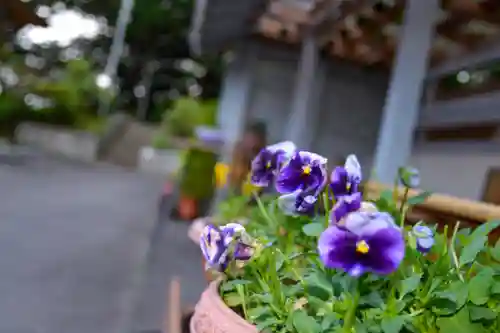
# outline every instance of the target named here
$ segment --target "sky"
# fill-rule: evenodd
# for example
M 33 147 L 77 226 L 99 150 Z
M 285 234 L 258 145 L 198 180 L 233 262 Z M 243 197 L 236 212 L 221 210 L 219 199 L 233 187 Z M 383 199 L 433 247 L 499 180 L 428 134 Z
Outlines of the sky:
M 101 34 L 106 34 L 110 31 L 104 18 L 98 19 L 95 17 L 73 9 L 66 9 L 63 3 L 56 3 L 53 7 L 43 6 L 38 6 L 36 12 L 38 16 L 47 20 L 48 27 L 44 27 L 29 25 L 20 30 L 18 34 L 19 41 L 22 47 L 29 49 L 33 44 L 38 45 L 42 45 L 48 43 L 56 43 L 62 47 L 69 46 L 74 39 L 83 38 L 92 39 Z

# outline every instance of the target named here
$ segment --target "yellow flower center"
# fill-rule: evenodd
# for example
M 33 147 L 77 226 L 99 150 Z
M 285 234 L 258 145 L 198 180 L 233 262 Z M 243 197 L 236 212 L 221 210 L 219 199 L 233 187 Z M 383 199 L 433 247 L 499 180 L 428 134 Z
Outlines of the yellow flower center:
M 365 254 L 369 252 L 369 245 L 365 242 L 367 241 L 362 240 L 360 241 L 358 241 L 356 245 L 356 250 L 358 253 Z
M 351 187 L 351 185 L 352 184 L 348 183 L 346 185 L 346 190 L 349 191 L 350 191 Z
M 268 163 L 267 161 L 266 168 L 269 169 L 270 169 L 272 165 L 273 164 L 269 161 Z
M 302 171 L 304 175 L 308 175 L 310 174 L 312 170 L 311 166 L 307 165 L 305 165 L 304 167 L 303 165 Z

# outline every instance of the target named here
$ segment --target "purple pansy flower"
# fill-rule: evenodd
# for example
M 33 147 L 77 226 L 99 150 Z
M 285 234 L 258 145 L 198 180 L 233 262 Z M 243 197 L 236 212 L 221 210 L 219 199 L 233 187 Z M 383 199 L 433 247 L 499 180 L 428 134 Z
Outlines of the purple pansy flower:
M 317 195 L 324 187 L 326 183 L 326 167 L 327 159 L 317 154 L 305 151 L 298 151 L 293 156 L 282 168 L 279 173 L 276 180 L 276 188 L 279 193 L 284 194 L 289 194 L 301 190 L 311 194 L 313 192 Z
M 330 213 L 330 219 L 331 223 L 338 223 L 346 216 L 350 213 L 354 212 L 360 209 L 362 205 L 362 194 L 359 192 L 355 192 L 355 193 L 338 198 L 338 200 L 335 204 Z
M 318 241 L 318 251 L 321 259 L 325 266 L 329 268 L 343 270 L 353 277 L 357 277 L 367 272 L 371 272 L 382 275 L 386 275 L 396 271 L 404 257 L 405 251 L 405 242 L 401 229 L 397 227 L 391 215 L 387 213 L 377 212 L 355 212 L 347 215 L 344 226 L 332 225 L 323 232 Z
M 416 248 L 419 252 L 424 253 L 428 253 L 433 246 L 435 242 L 434 235 L 434 231 L 428 227 L 423 225 L 417 224 L 412 229 L 409 236 L 414 238 L 416 242 Z
M 338 198 L 358 192 L 359 188 L 362 178 L 361 167 L 356 156 L 354 155 L 349 155 L 346 160 L 344 166 L 339 166 L 334 169 L 331 174 L 330 179 L 330 187 L 333 193 L 334 197 L 338 200 Z
M 295 143 L 288 141 L 283 142 L 268 146 L 262 150 L 254 159 L 252 162 L 251 171 L 251 181 L 253 185 L 263 187 L 269 186 L 274 180 L 277 173 L 283 164 L 292 156 L 296 149 Z
M 420 177 L 419 170 L 413 167 L 406 167 L 402 168 L 399 168 L 398 173 L 399 178 L 401 183 L 406 187 L 411 188 L 418 188 L 420 185 Z
M 218 128 L 211 127 L 205 126 L 198 126 L 195 130 L 195 135 L 196 139 L 205 144 L 215 146 L 221 146 L 224 142 L 223 134 L 221 130 Z
M 220 272 L 224 272 L 232 260 L 249 260 L 252 254 L 252 249 L 250 245 L 242 241 L 246 234 L 244 227 L 236 223 L 230 223 L 224 226 L 218 227 L 210 224 L 205 227 L 200 238 L 200 247 L 207 264 L 207 267 Z
M 296 192 L 282 195 L 278 199 L 278 205 L 285 215 L 293 216 L 304 215 L 310 216 L 314 216 L 315 210 L 315 205 L 318 199 L 315 193 L 308 193 L 301 190 L 294 191 Z

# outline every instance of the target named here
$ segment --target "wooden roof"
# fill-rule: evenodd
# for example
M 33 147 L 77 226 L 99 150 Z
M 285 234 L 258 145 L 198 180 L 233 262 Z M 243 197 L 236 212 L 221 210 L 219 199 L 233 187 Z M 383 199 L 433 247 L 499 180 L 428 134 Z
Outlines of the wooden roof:
M 32 24 L 41 26 L 45 26 L 46 24 L 45 20 L 37 16 L 34 9 L 31 5 L 20 0 L 0 0 L 0 11 L 5 11 L 7 20 L 8 19 L 15 29 L 19 29 L 28 24 Z
M 363 0 L 269 0 L 267 9 L 257 22 L 257 33 L 272 39 L 289 43 L 299 43 L 305 34 L 313 28 L 326 51 L 334 57 L 356 62 L 365 65 L 391 65 L 398 43 L 398 33 L 401 27 L 405 5 L 405 0 L 394 0 L 394 5 L 388 5 L 381 1 Z M 500 0 L 441 0 L 442 15 L 438 22 L 430 59 L 432 67 L 448 59 L 476 52 L 491 42 L 500 40 Z

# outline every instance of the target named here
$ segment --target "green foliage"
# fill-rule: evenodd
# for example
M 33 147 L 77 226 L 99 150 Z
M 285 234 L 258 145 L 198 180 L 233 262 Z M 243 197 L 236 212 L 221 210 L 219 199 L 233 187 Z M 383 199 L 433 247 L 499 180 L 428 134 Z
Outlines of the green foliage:
M 28 70 L 19 60 L 14 53 L 3 57 L 2 62 L 6 65 L 12 67 L 20 78 L 21 83 L 17 86 L 6 88 L 0 95 L 0 134 L 11 135 L 18 124 L 25 121 L 39 122 L 57 125 L 61 125 L 90 130 L 96 132 L 101 132 L 104 121 L 96 116 L 97 103 L 102 98 L 113 98 L 110 94 L 97 88 L 94 75 L 89 62 L 82 59 L 67 62 L 65 67 L 59 69 L 50 76 L 36 75 Z M 34 107 L 27 104 L 24 99 L 31 93 L 50 102 L 44 107 Z
M 205 199 L 210 197 L 214 194 L 215 182 L 214 168 L 217 161 L 217 157 L 214 153 L 194 148 L 189 150 L 186 155 L 184 175 L 181 184 L 181 190 L 183 195 L 196 199 Z
M 215 185 L 215 175 L 214 171 L 217 160 L 217 155 L 212 152 L 197 148 L 190 148 L 186 154 L 184 176 L 181 185 L 181 190 L 184 195 L 197 199 L 205 199 L 213 196 Z M 192 136 L 196 127 L 201 125 L 214 126 L 216 122 L 216 103 L 212 102 L 201 103 L 193 99 L 185 98 L 177 101 L 177 106 L 174 110 L 175 115 L 168 119 L 174 123 L 168 123 L 170 133 L 175 130 L 178 135 L 182 133 L 178 131 L 179 127 L 184 127 L 182 134 Z
M 500 241 L 494 246 L 488 245 L 488 234 L 500 226 L 500 221 L 490 221 L 473 230 L 455 228 L 451 239 L 446 238 L 445 233 L 435 235 L 435 244 L 428 254 L 419 253 L 411 239 L 411 226 L 403 227 L 407 241 L 406 256 L 398 270 L 390 276 L 365 275 L 356 279 L 341 272 L 325 268 L 319 259 L 316 250 L 318 237 L 326 227 L 327 220 L 323 215 L 315 219 L 285 216 L 277 207 L 273 197 L 258 201 L 258 207 L 247 210 L 246 215 L 249 221 L 245 228 L 258 244 L 272 244 L 272 246 L 258 247 L 252 259 L 241 268 L 226 271 L 226 279 L 220 284 L 220 292 L 227 305 L 233 308 L 262 332 L 305 333 L 417 333 L 429 332 L 436 333 L 462 332 L 495 333 L 500 331 Z M 401 223 L 409 205 L 422 203 L 430 194 L 425 192 L 408 200 L 404 206 L 396 200 L 394 191 L 387 191 L 375 202 L 379 210 L 390 212 Z M 351 322 L 352 326 L 346 330 L 346 322 Z

